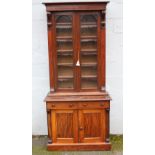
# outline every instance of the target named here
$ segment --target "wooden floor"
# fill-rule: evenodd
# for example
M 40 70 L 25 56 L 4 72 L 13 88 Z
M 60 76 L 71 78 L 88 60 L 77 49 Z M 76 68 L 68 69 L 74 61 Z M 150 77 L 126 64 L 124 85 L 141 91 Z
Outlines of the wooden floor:
M 33 136 L 32 141 L 32 155 L 123 155 L 123 136 L 115 135 L 114 135 L 110 136 L 110 137 L 112 145 L 112 150 L 110 151 L 47 151 L 46 149 L 47 137 L 45 136 Z

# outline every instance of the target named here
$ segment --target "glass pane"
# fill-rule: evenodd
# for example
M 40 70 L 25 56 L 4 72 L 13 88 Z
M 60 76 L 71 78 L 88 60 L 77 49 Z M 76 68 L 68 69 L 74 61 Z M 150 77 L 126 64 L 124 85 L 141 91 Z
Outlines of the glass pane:
M 81 49 L 84 50 L 88 50 L 91 49 L 89 50 L 93 49 L 97 49 L 97 40 L 95 39 L 81 39 Z
M 72 16 L 68 15 L 58 15 L 60 16 L 56 16 L 56 34 L 57 60 L 57 76 L 58 74 L 57 81 L 57 87 L 63 89 L 73 89 L 74 77 L 73 60 L 73 49 L 72 32 Z
M 65 41 L 61 40 L 57 40 L 57 50 L 60 50 L 58 51 L 63 50 L 72 50 L 73 49 L 72 45 L 72 41 L 70 40 Z
M 90 64 L 91 63 L 96 64 L 97 62 L 97 55 L 89 55 L 91 54 L 87 55 L 81 54 L 82 55 L 81 58 L 81 63 L 84 64 Z
M 92 23 L 96 23 L 97 21 L 97 15 L 95 14 L 83 14 L 85 15 L 81 15 L 80 19 L 82 24 L 83 23 L 87 23 L 86 24 Z
M 63 89 L 67 88 L 68 89 L 72 89 L 73 87 L 73 79 L 58 79 L 58 88 L 63 88 Z
M 63 64 L 67 63 L 68 64 L 72 64 L 73 66 L 73 56 L 71 55 L 61 55 L 63 54 L 59 55 L 58 55 L 57 59 L 58 57 L 57 62 L 59 64 Z
M 90 67 L 82 67 L 81 71 L 82 77 L 82 78 L 85 77 L 96 78 L 97 76 L 97 72 L 96 67 L 88 66 Z
M 97 28 L 95 24 L 95 26 L 91 26 L 87 25 L 85 26 L 81 26 L 81 35 L 82 37 L 87 36 L 96 36 L 97 32 Z
M 72 20 L 72 16 L 66 15 L 59 15 L 57 16 L 56 17 L 56 23 L 59 24 L 59 23 L 62 24 L 70 23 L 71 25 Z
M 86 15 L 81 15 L 80 20 L 80 26 L 81 48 L 80 61 L 81 59 L 81 88 L 84 89 L 97 89 L 98 84 L 97 83 L 97 15 L 95 14 L 84 14 Z
M 82 89 L 97 89 L 97 80 L 95 79 L 82 79 L 81 85 L 82 87 Z
M 63 26 L 56 26 L 56 31 L 57 37 L 60 37 L 67 36 L 65 37 L 70 36 L 71 38 L 72 34 L 72 27 L 71 26 L 67 26 L 61 25 Z
M 61 65 L 63 66 L 58 66 L 58 78 L 65 78 L 70 77 L 68 78 L 73 77 L 73 68 L 69 66 L 65 66 Z

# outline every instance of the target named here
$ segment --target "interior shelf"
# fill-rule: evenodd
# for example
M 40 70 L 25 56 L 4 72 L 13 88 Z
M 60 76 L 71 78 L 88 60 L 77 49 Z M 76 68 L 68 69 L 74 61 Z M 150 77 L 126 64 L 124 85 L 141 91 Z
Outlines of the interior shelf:
M 65 38 L 58 39 L 55 41 L 60 42 L 72 42 L 72 39 L 71 38 L 67 38 L 63 37 Z
M 57 36 L 56 39 L 72 39 L 72 36 Z
M 72 23 L 70 22 L 57 22 L 56 25 L 72 25 Z
M 74 63 L 59 63 L 56 65 L 61 66 L 71 66 L 72 68 L 73 64 Z
M 81 52 L 98 52 L 97 51 L 96 47 L 95 49 L 91 49 L 87 48 L 89 49 L 86 48 L 85 49 L 81 49 Z M 83 53 L 83 54 L 84 54 L 85 53 Z
M 56 25 L 56 28 L 59 29 L 68 29 L 72 28 L 72 25 Z
M 72 76 L 58 76 L 58 80 L 62 80 L 71 79 L 75 78 Z
M 66 49 L 68 50 L 64 49 L 58 49 L 57 52 L 73 52 L 73 49 L 68 49 L 70 50 Z
M 82 24 L 81 27 L 82 28 L 97 28 L 97 25 L 96 24 L 90 25 L 84 24 L 86 25 Z
M 81 34 L 81 39 L 95 39 L 96 41 L 97 37 L 96 35 L 86 35 L 82 36 Z
M 74 54 L 70 52 L 58 52 L 58 55 L 67 56 L 72 56 Z
M 88 79 L 96 79 L 97 77 L 97 75 L 84 75 L 86 76 L 81 76 L 81 78 Z
M 96 22 L 82 22 L 79 24 L 84 25 L 96 25 Z
M 81 39 L 81 42 L 96 42 L 98 40 L 93 38 L 91 39 L 89 39 L 85 38 L 87 39 Z
M 93 63 L 87 62 L 89 63 L 82 63 L 81 66 L 84 67 L 88 67 L 97 66 L 97 63 Z

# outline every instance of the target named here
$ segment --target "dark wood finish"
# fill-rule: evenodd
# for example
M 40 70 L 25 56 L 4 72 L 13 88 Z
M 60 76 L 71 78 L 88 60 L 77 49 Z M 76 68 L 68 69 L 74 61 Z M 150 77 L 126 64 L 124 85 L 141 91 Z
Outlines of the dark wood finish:
M 53 143 L 74 143 L 78 142 L 78 133 L 77 110 L 67 109 L 68 110 L 53 110 L 52 113 L 52 131 L 52 137 Z
M 91 151 L 89 150 L 97 151 L 101 150 L 106 151 L 111 150 L 111 144 L 109 143 L 72 143 L 64 144 L 52 143 L 54 144 L 49 144 L 47 145 L 47 149 L 50 151 L 69 151 L 67 150 L 74 151 Z
M 106 70 L 105 72 L 106 66 L 105 68 L 106 59 L 105 59 L 106 57 L 105 52 L 106 54 L 105 49 L 106 49 L 105 44 L 106 46 L 105 41 L 106 41 L 105 38 L 106 34 L 105 33 L 105 24 L 102 24 L 103 22 L 105 23 L 105 11 L 102 11 L 101 13 L 101 40 L 100 38 L 101 43 L 100 58 L 99 63 L 100 61 L 99 65 L 100 63 L 100 78 L 99 82 L 100 80 L 101 91 L 104 91 L 105 89 L 105 76 Z
M 101 142 L 105 141 L 104 136 L 104 125 L 105 113 L 104 115 L 103 110 L 97 109 L 89 109 L 84 108 L 86 109 L 79 110 L 79 139 L 81 143 L 86 143 Z M 82 105 L 86 107 L 86 103 L 82 103 L 84 104 Z
M 42 3 L 46 5 L 47 16 L 48 38 L 49 66 L 50 80 L 50 91 L 45 99 L 47 111 L 48 137 L 48 142 L 47 146 L 48 150 L 111 150 L 111 145 L 109 141 L 109 119 L 110 101 L 111 99 L 105 88 L 105 67 L 106 62 L 105 47 L 105 31 L 106 33 L 105 20 L 106 6 L 108 2 L 62 2 L 57 3 Z
M 52 126 L 51 121 L 51 110 L 49 109 L 47 109 L 47 117 L 48 131 L 48 144 L 51 144 L 52 142 L 52 135 L 51 130 L 52 132 L 51 124 Z
M 48 11 L 55 11 L 53 12 L 58 11 L 56 12 L 61 11 L 80 11 L 78 10 L 83 11 L 81 10 L 90 11 L 95 10 L 99 11 L 107 9 L 106 8 L 106 4 L 110 2 L 108 1 L 104 2 L 72 2 L 74 3 L 70 2 L 65 2 L 49 3 L 42 3 L 45 4 L 47 12 Z

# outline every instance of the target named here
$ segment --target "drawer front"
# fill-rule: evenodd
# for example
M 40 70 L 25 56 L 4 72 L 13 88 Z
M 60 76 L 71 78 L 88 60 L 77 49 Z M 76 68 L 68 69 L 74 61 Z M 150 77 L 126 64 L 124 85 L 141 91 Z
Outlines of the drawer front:
M 106 108 L 110 108 L 110 102 L 108 101 L 102 101 L 100 102 L 80 102 L 78 105 L 79 109 L 99 109 Z
M 75 102 L 48 102 L 47 105 L 47 109 L 77 109 L 78 108 L 78 104 Z

